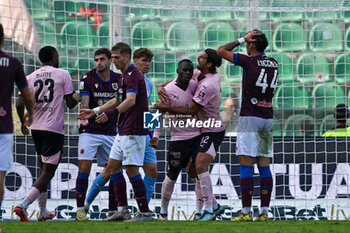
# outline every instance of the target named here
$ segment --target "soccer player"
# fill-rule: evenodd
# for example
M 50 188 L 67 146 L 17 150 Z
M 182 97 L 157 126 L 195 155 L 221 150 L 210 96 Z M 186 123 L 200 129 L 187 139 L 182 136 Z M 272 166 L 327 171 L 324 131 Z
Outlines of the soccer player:
M 153 220 L 148 207 L 145 185 L 139 172 L 139 167 L 143 166 L 146 138 L 149 130 L 143 129 L 143 112 L 148 111 L 147 96 L 147 92 L 144 77 L 140 71 L 132 64 L 130 64 L 131 54 L 131 50 L 130 46 L 122 42 L 118 42 L 112 49 L 112 59 L 117 68 L 123 72 L 122 77 L 119 83 L 119 91 L 121 98 L 120 105 L 117 98 L 112 99 L 102 106 L 91 109 L 82 109 L 78 117 L 81 119 L 87 119 L 99 114 L 109 109 L 113 109 L 115 114 L 119 115 L 118 128 L 118 132 L 111 150 L 107 166 L 103 171 L 101 175 L 96 178 L 93 185 L 103 187 L 110 178 L 114 185 L 114 189 L 118 203 L 118 211 L 107 220 L 112 220 L 149 221 Z M 126 172 L 129 178 L 133 188 L 140 212 L 132 220 L 130 213 L 127 208 L 128 207 L 126 191 L 126 183 L 123 174 L 122 165 L 125 165 Z
M 85 212 L 89 209 L 84 210 L 84 203 L 88 186 L 88 178 L 90 174 L 93 159 L 97 155 L 97 162 L 99 166 L 105 167 L 108 162 L 109 155 L 116 133 L 117 117 L 112 113 L 102 113 L 107 118 L 102 122 L 96 122 L 94 118 L 83 121 L 79 129 L 78 157 L 79 163 L 79 169 L 78 176 L 76 180 L 76 190 L 77 212 L 76 219 L 80 221 L 89 220 Z M 105 48 L 99 48 L 94 55 L 95 68 L 83 75 L 80 81 L 81 108 L 94 108 L 102 105 L 117 95 L 120 75 L 110 70 L 110 66 L 112 61 L 110 49 Z M 109 196 L 109 216 L 116 211 L 117 205 L 113 189 L 113 183 L 110 181 Z M 88 199 L 87 203 L 91 204 Z
M 169 147 L 167 159 L 168 165 L 168 169 L 167 174 L 162 184 L 161 195 L 161 203 L 160 220 L 167 220 L 169 202 L 177 179 L 181 171 L 181 169 L 186 167 L 190 161 L 195 161 L 195 156 L 197 155 L 201 138 L 200 134 L 200 129 L 196 127 L 170 127 L 170 133 L 171 137 Z M 190 107 L 193 97 L 197 87 L 196 81 L 192 80 L 193 72 L 193 63 L 187 59 L 183 59 L 178 64 L 178 70 L 177 68 L 178 77 L 164 87 L 167 95 L 167 105 L 174 107 Z M 159 139 L 160 131 L 156 130 L 150 142 L 151 146 L 157 147 L 159 143 Z M 175 124 L 180 124 L 177 122 L 186 122 L 187 118 L 174 115 L 170 115 L 170 120 Z
M 266 35 L 257 30 L 253 30 L 242 38 L 222 46 L 217 49 L 218 55 L 227 60 L 237 65 L 241 66 L 244 70 L 242 82 L 242 100 L 238 128 L 236 144 L 236 154 L 238 157 L 240 165 L 240 174 L 241 196 L 243 207 L 241 214 L 232 221 L 252 221 L 251 203 L 254 186 L 253 173 L 253 160 L 256 159 L 260 175 L 260 191 L 261 203 L 260 214 L 254 221 L 268 221 L 268 210 L 271 197 L 272 185 L 273 180 L 270 169 L 270 159 L 273 155 L 273 139 L 272 135 L 273 125 L 273 114 L 272 101 L 278 80 L 278 64 L 276 60 L 265 55 L 264 51 L 268 45 Z M 234 48 L 246 42 L 247 55 L 245 55 L 231 52 Z
M 198 58 L 198 64 L 197 68 L 202 72 L 197 79 L 198 85 L 190 107 L 186 108 L 180 107 L 174 107 L 161 103 L 156 103 L 155 108 L 163 112 L 167 112 L 175 114 L 188 114 L 193 116 L 197 114 L 199 120 L 203 122 L 207 120 L 220 123 L 213 126 L 214 127 L 204 125 L 201 129 L 201 141 L 199 150 L 195 162 L 195 166 L 200 185 L 205 206 L 205 210 L 198 220 L 201 221 L 207 221 L 216 219 L 216 217 L 224 212 L 224 208 L 218 204 L 213 193 L 210 175 L 208 169 L 211 162 L 215 159 L 216 153 L 224 137 L 225 131 L 219 112 L 221 97 L 220 79 L 216 72 L 216 67 L 220 67 L 222 62 L 221 58 L 217 55 L 216 51 L 212 49 L 205 49 Z
M 0 83 L 1 81 L 0 90 L 0 126 L 1 124 L 0 133 L 0 156 L 1 160 L 0 167 L 0 218 L 2 213 L 1 209 L 4 193 L 4 183 L 6 172 L 13 169 L 13 131 L 12 108 L 11 97 L 13 92 L 14 84 L 15 82 L 23 97 L 24 103 L 28 112 L 26 118 L 20 118 L 22 124 L 29 126 L 32 123 L 34 107 L 34 99 L 30 92 L 23 68 L 22 64 L 15 58 L 10 56 L 1 50 L 4 43 L 4 32 L 2 24 L 0 24 Z
M 56 213 L 46 210 L 47 194 L 47 186 L 54 175 L 61 158 L 63 152 L 64 136 L 64 101 L 70 109 L 78 104 L 77 97 L 73 97 L 74 90 L 69 73 L 62 69 L 58 68 L 59 64 L 59 56 L 57 51 L 54 47 L 46 46 L 39 50 L 39 58 L 42 64 L 41 68 L 35 71 L 27 77 L 29 88 L 35 98 L 35 102 L 33 122 L 31 126 L 31 131 L 40 166 L 39 175 L 33 186 L 26 195 L 22 203 L 18 205 L 14 208 L 14 212 L 19 216 L 21 221 L 29 221 L 27 211 L 28 206 L 37 199 L 40 210 L 39 221 L 45 221 L 54 217 Z M 24 113 L 19 100 L 17 107 L 18 114 L 23 120 Z M 30 133 L 26 125 L 22 125 L 22 132 Z
M 150 137 L 151 133 L 146 137 L 146 144 L 144 160 L 143 169 L 145 173 L 144 181 L 146 188 L 147 198 L 148 204 L 152 197 L 154 191 L 154 187 L 157 175 L 157 159 L 155 149 L 149 145 Z M 146 48 L 140 48 L 135 50 L 133 54 L 134 65 L 139 69 L 144 76 L 147 92 L 147 99 L 149 103 L 152 92 L 153 86 L 151 80 L 146 77 L 146 75 L 149 71 L 152 59 L 154 55 L 152 51 Z

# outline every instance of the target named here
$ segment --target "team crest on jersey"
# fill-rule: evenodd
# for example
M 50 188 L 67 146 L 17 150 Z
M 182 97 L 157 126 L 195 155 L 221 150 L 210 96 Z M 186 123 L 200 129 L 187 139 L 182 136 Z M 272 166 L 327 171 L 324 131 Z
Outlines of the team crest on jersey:
M 119 93 L 123 94 L 121 93 L 123 93 L 123 89 L 121 87 L 119 90 Z
M 115 90 L 119 89 L 118 88 L 118 83 L 112 83 L 112 88 Z
M 2 108 L 4 107 L 0 107 L 0 116 L 3 117 L 6 115 L 7 111 L 4 109 Z
M 99 84 L 95 84 L 95 87 L 98 88 Z

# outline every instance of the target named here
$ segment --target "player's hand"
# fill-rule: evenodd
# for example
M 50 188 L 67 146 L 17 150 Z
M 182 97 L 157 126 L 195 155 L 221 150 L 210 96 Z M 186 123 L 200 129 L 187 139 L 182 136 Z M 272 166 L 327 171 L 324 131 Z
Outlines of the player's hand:
M 80 114 L 78 114 L 77 119 L 82 120 L 86 120 L 95 116 L 95 114 L 93 110 L 94 109 L 81 109 L 80 112 Z
M 158 88 L 158 95 L 161 101 L 163 102 L 167 102 L 168 98 L 168 95 L 167 95 L 164 87 L 160 86 Z
M 166 103 L 160 102 L 158 101 L 155 105 L 154 103 L 153 109 L 157 110 L 157 109 L 161 112 L 163 113 L 168 111 L 167 110 L 168 105 L 164 104 Z
M 29 126 L 32 124 L 33 118 L 33 114 L 28 112 L 27 111 L 24 115 L 23 120 L 24 121 L 22 121 L 24 125 Z
M 248 43 L 254 42 L 257 40 L 251 38 L 256 35 L 261 35 L 262 33 L 260 32 L 262 31 L 254 30 L 250 32 L 245 35 L 244 38 L 247 44 Z
M 30 134 L 29 127 L 28 129 L 27 125 L 23 124 L 21 124 L 21 131 L 24 136 L 26 136 Z
M 107 122 L 108 121 L 108 117 L 105 112 L 104 112 L 100 114 L 95 118 L 95 122 L 99 124 L 102 124 Z
M 150 139 L 149 144 L 151 147 L 157 148 L 159 144 L 159 139 L 156 137 L 152 137 L 154 138 Z

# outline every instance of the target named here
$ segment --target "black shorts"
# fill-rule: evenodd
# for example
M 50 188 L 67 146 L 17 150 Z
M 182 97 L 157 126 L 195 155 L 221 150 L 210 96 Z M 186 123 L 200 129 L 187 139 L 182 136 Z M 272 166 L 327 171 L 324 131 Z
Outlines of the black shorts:
M 210 155 L 215 156 L 218 150 L 220 145 L 224 138 L 225 134 L 225 130 L 218 132 L 210 132 L 202 133 L 201 136 L 201 140 L 200 145 L 199 152 L 210 154 Z
M 198 152 L 201 136 L 198 136 L 187 140 L 175 141 L 170 141 L 169 145 L 168 156 L 167 160 L 168 162 L 169 169 L 171 170 L 175 169 L 180 171 L 181 169 L 186 167 L 190 159 L 192 159 L 192 161 L 195 161 L 196 156 Z
M 32 135 L 34 142 L 36 151 L 38 155 L 43 155 L 41 156 L 48 157 L 56 154 L 60 151 L 63 152 L 64 139 L 64 135 L 47 131 L 37 130 L 31 130 Z

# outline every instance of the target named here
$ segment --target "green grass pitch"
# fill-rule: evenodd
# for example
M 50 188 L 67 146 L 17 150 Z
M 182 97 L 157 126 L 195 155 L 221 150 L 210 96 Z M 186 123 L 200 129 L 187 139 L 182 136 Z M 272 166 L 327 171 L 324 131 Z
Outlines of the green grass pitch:
M 138 223 L 109 222 L 95 221 L 85 222 L 65 221 L 54 221 L 52 222 L 1 222 L 2 232 L 6 233 L 11 232 L 21 233 L 22 232 L 77 232 L 81 233 L 96 232 L 101 232 L 105 233 L 114 232 L 128 232 L 141 233 L 145 232 L 164 233 L 212 233 L 216 232 L 225 233 L 229 232 L 242 233 L 257 233 L 261 232 L 272 233 L 295 233 L 299 232 L 304 233 L 350 233 L 350 221 L 272 221 L 260 223 L 251 222 L 237 223 L 229 221 L 194 222 L 188 221 L 158 221 Z

